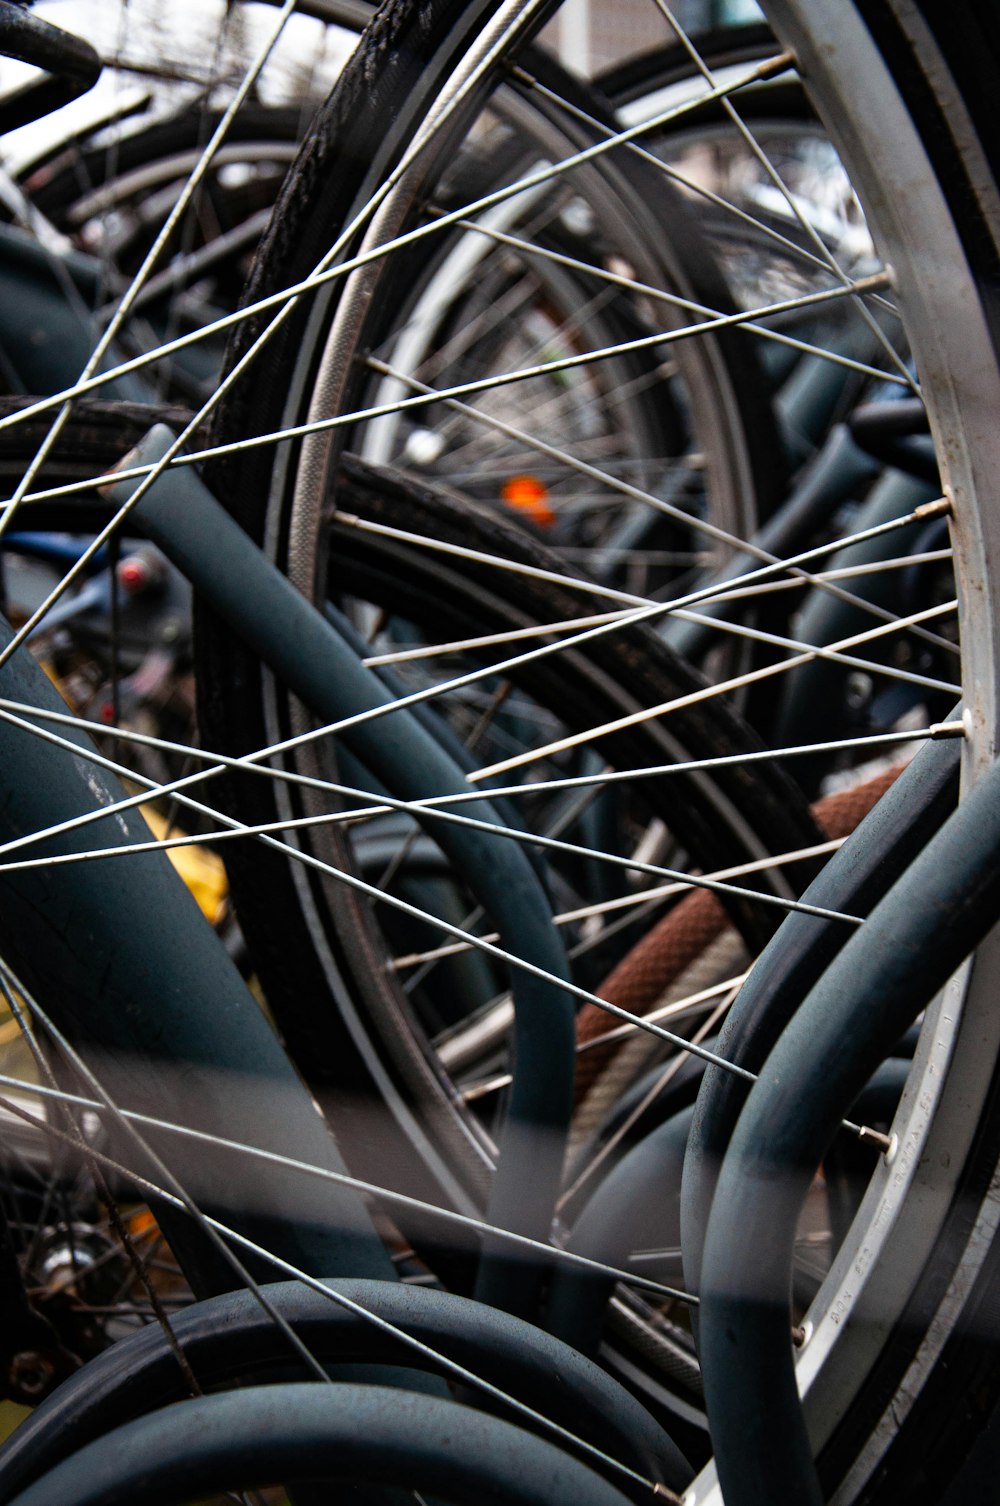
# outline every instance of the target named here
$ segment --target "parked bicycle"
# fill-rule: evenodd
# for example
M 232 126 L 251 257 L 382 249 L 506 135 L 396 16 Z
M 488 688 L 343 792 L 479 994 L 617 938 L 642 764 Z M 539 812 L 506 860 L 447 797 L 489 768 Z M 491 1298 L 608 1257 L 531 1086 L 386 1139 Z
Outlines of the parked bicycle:
M 712 441 L 681 465 L 736 497 L 761 431 L 717 425 L 742 392 L 740 346 L 786 333 L 783 305 L 650 314 L 696 303 L 683 279 L 658 277 L 644 133 L 589 116 L 523 51 L 541 6 L 383 11 L 312 132 L 257 259 L 205 439 L 204 414 L 108 446 L 119 473 L 103 480 L 76 434 L 127 427 L 115 407 L 52 415 L 101 389 L 96 368 L 0 420 L 27 465 L 4 518 L 76 503 L 104 534 L 112 505 L 163 548 L 198 588 L 203 737 L 196 773 L 158 790 L 213 821 L 217 841 L 243 853 L 230 867 L 271 1013 L 339 1137 L 335 1147 L 273 1034 L 131 811 L 148 792 L 125 796 L 25 653 L 34 613 L 5 650 L 5 960 L 12 1016 L 38 1035 L 38 1086 L 102 1121 L 47 1132 L 149 1201 L 196 1294 L 231 1288 L 234 1240 L 250 1291 L 116 1349 L 47 1402 L 0 1459 L 18 1499 L 125 1500 L 155 1446 L 160 1496 L 294 1478 L 372 1480 L 462 1497 L 489 1486 L 504 1498 L 689 1485 L 661 1423 L 695 1441 L 701 1384 L 725 1500 L 900 1499 L 972 1469 L 996 1400 L 963 1325 L 990 1299 L 993 1017 L 988 940 L 966 979 L 947 981 L 996 916 L 989 509 L 977 502 L 992 468 L 995 350 L 978 288 L 994 257 L 979 68 L 994 38 L 977 8 L 945 35 L 930 16 L 916 42 L 847 10 L 832 44 L 817 6 L 775 6 L 776 53 L 747 67 L 746 85 L 798 63 L 842 150 L 888 272 L 847 273 L 819 235 L 826 285 L 794 302 L 850 308 L 876 355 L 822 349 L 812 323 L 795 329 L 812 354 L 922 400 L 898 421 L 908 466 L 863 525 L 835 538 L 827 510 L 779 560 L 767 536 L 738 537 L 698 486 L 674 494 L 582 455 L 521 415 L 466 399 L 529 379 L 570 386 L 598 357 L 598 341 L 440 387 L 400 357 L 412 308 L 476 236 L 572 274 L 590 322 L 599 283 L 635 301 L 636 323 L 615 316 L 614 361 L 646 352 L 685 373 L 676 418 Z M 350 456 L 365 423 L 435 407 L 503 435 L 713 541 L 702 574 L 656 600 L 568 567 L 478 501 Z M 462 1416 L 469 1447 L 444 1445 L 455 1400 L 344 1387 L 226 1392 L 108 1430 L 126 1404 L 116 1367 L 176 1367 L 181 1335 L 214 1380 L 271 1363 L 255 1317 L 261 1301 L 290 1355 L 292 1295 L 253 1284 L 301 1270 L 317 1304 L 358 1305 L 446 1353 L 432 1362 L 466 1389 L 479 1368 L 554 1445 Z M 609 917 L 637 916 L 678 886 L 716 893 L 757 964 L 717 1034 L 747 959 L 733 950 L 697 988 L 685 963 L 657 1022 L 602 996 L 601 973 L 623 965 Z M 899 693 L 867 742 L 845 736 L 840 703 L 831 736 L 763 747 L 721 703 L 820 659 Z M 675 1053 L 625 1070 L 597 1137 L 560 1181 L 572 1093 L 575 1001 L 598 1006 Z M 796 897 L 831 848 L 782 766 L 843 753 L 845 762 L 930 740 L 851 843 Z M 822 648 L 771 621 L 716 615 L 718 599 L 773 585 L 849 609 L 852 629 Z M 571 1445 L 553 1419 L 510 1358 L 517 1346 L 598 1391 L 611 1431 Z M 511 1309 L 594 1348 L 613 1281 L 621 1281 L 606 1363 L 658 1413 L 654 1424 L 580 1359 L 528 1336 Z M 725 654 L 718 684 L 676 659 L 652 625 L 666 618 L 759 645 L 744 673 Z M 857 570 L 909 579 L 909 610 L 852 589 Z M 943 574 L 945 517 L 963 620 L 960 665 Z M 399 1364 L 400 1353 L 361 1338 L 316 1354 Z M 453 1289 L 398 1297 L 382 1235 L 406 1272 Z M 959 743 L 966 750 L 967 797 L 949 820 Z M 870 452 L 893 426 L 876 414 L 855 423 Z M 683 1011 L 716 1004 L 690 1039 L 670 1028 Z M 947 498 L 926 477 L 926 409 Z M 950 84 L 965 97 L 964 134 L 951 134 Z M 68 1419 L 86 1387 L 99 1399 L 76 1432 Z M 178 1394 L 155 1380 L 136 1411 Z M 220 1326 L 240 1335 L 239 1356 L 223 1359 Z M 705 92 L 738 103 L 740 75 Z M 208 774 L 230 781 L 226 808 L 213 801 Z M 695 1501 L 717 1490 L 710 1471 L 690 1487 Z M 347 1449 L 345 1430 L 370 1438 L 363 1458 Z M 568 1446 L 605 1473 L 578 1475 Z M 79 468 L 49 484 L 48 458 Z M 898 634 L 905 653 L 865 653 Z M 322 1198 L 300 1163 L 326 1172 Z M 797 1228 L 796 1307 L 788 1301 Z M 40 423 L 44 456 L 23 439 Z M 458 1360 L 442 1335 L 463 1330 Z

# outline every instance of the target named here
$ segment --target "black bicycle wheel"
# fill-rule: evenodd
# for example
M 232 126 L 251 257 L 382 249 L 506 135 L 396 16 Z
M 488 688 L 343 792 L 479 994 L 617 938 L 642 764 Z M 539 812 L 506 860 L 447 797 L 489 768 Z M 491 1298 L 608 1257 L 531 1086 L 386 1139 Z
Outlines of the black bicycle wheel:
M 394 684 L 407 690 L 470 664 L 486 665 L 485 689 L 476 700 L 460 694 L 444 700 L 441 733 L 453 744 L 471 728 L 480 729 L 476 757 L 544 744 L 697 692 L 701 681 L 642 627 L 504 671 L 504 634 L 538 631 L 539 624 L 590 620 L 594 600 L 540 544 L 495 514 L 347 457 L 331 537 L 329 590 L 357 622 L 379 620 L 375 649 L 401 647 L 396 677 L 407 671 L 407 645 L 441 642 L 468 645 L 460 655 L 411 658 L 408 678 Z M 501 977 L 488 967 L 475 996 L 452 1001 L 450 1017 L 436 992 L 460 986 L 456 973 L 425 977 L 414 993 L 386 963 L 386 948 L 411 952 L 388 913 L 321 876 L 311 879 L 293 862 L 261 862 L 250 852 L 229 858 L 237 907 L 270 1003 L 293 1054 L 316 1086 L 335 1086 L 365 1098 L 376 1087 L 394 1103 L 398 1131 L 441 1148 L 470 1191 L 483 1187 L 489 1159 L 476 1118 L 456 1102 L 455 1085 L 437 1057 L 432 1039 L 504 991 Z M 606 842 L 625 861 L 659 820 L 661 852 L 685 853 L 707 871 L 813 845 L 816 833 L 796 788 L 773 770 L 732 773 L 643 779 L 628 796 L 612 797 Z M 671 717 L 608 731 L 596 744 L 599 768 L 649 768 L 753 745 L 748 731 L 712 701 L 707 715 L 697 703 Z M 231 644 L 206 633 L 199 644 L 203 726 L 230 753 L 258 746 L 268 727 L 253 693 L 260 667 L 233 657 Z M 624 905 L 629 890 L 585 861 L 553 855 L 547 884 L 558 908 L 571 910 L 588 898 Z M 318 814 L 323 802 L 255 778 L 231 788 L 241 818 L 256 822 L 284 814 Z M 532 790 L 530 781 L 511 818 L 530 832 L 553 830 L 571 842 L 586 840 L 588 816 Z M 353 1164 L 376 1176 L 400 1175 L 385 1163 L 405 1154 L 394 1138 L 385 1145 L 331 1096 Z M 310 847 L 335 855 L 336 865 L 373 874 L 394 864 L 383 846 L 355 842 L 354 854 L 334 829 Z M 635 932 L 616 928 L 603 948 L 584 944 L 577 976 L 594 984 Z M 755 947 L 775 923 L 768 907 L 737 899 L 733 913 Z M 442 870 L 442 857 L 428 850 L 432 829 L 397 870 L 397 882 Z M 789 896 L 803 879 L 807 866 L 799 863 L 765 880 Z M 588 769 L 571 750 L 544 765 L 551 777 Z M 460 887 L 448 915 L 473 912 L 476 898 Z M 407 826 L 390 833 L 406 852 Z M 321 757 L 309 764 L 318 773 L 335 768 Z

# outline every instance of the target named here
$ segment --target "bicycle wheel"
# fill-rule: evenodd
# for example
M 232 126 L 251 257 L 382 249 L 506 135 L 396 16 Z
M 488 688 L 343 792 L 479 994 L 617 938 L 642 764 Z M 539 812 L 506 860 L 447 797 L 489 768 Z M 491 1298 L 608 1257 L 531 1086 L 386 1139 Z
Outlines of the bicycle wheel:
M 478 680 L 435 699 L 442 730 L 469 759 L 527 753 L 589 729 L 595 718 L 612 725 L 650 703 L 697 694 L 701 682 L 650 633 L 634 630 L 587 650 L 505 668 L 504 642 L 535 624 L 586 621 L 592 600 L 539 544 L 495 515 L 347 457 L 328 586 L 333 599 L 358 622 L 377 625 L 368 653 L 394 662 L 395 687 L 408 693 L 478 671 Z M 455 960 L 435 963 L 434 913 L 448 919 L 476 913 L 475 883 L 449 887 L 442 857 L 433 853 L 433 825 L 412 852 L 415 831 L 396 817 L 387 837 L 352 835 L 352 849 L 334 828 L 308 845 L 376 881 L 387 894 L 420 894 L 421 869 L 444 880 L 447 903 L 439 913 L 425 892 L 427 919 L 416 932 L 325 878 L 303 890 L 301 866 L 276 862 L 265 873 L 254 854 L 230 859 L 237 900 L 269 1001 L 292 1051 L 314 1083 L 363 1093 L 378 1085 L 392 1106 L 404 1144 L 380 1142 L 330 1099 L 355 1165 L 383 1178 L 411 1143 L 432 1144 L 471 1193 L 482 1189 L 491 1154 L 475 1111 L 465 1109 L 446 1061 L 463 1058 L 467 1083 L 502 1061 L 504 1030 L 483 1029 L 483 1045 L 469 1057 L 454 1035 L 485 1009 L 506 1021 L 503 978 L 491 966 L 462 978 Z M 795 788 L 780 777 L 748 778 L 742 769 L 735 779 L 698 777 L 646 781 L 624 800 L 598 786 L 590 798 L 534 796 L 530 782 L 512 808 L 515 826 L 581 846 L 595 828 L 621 862 L 641 851 L 689 856 L 708 872 L 812 847 L 817 836 Z M 628 914 L 628 899 L 643 905 L 644 883 L 627 883 L 588 861 L 583 851 L 545 854 L 551 899 L 563 910 L 580 980 L 594 984 L 635 932 L 617 925 L 604 937 L 598 916 Z M 665 732 L 645 720 L 602 738 L 598 768 L 660 767 L 751 746 L 750 733 L 718 707 L 704 720 L 694 707 Z M 241 696 L 237 717 L 225 686 L 254 671 L 214 635 L 201 645 L 202 721 L 219 736 L 224 711 L 227 750 L 257 747 L 266 730 L 254 695 Z M 288 799 L 259 779 L 231 790 L 246 819 L 272 819 Z M 773 923 L 743 898 L 733 912 L 754 945 Z M 586 769 L 570 748 L 545 760 L 551 777 L 571 777 Z M 763 878 L 777 895 L 795 892 L 801 863 Z M 298 816 L 328 810 L 328 796 L 291 795 Z M 328 751 L 310 763 L 317 774 L 337 772 Z M 454 649 L 433 649 L 442 632 Z M 401 974 L 392 955 L 409 954 Z M 344 778 L 359 774 L 350 758 Z
M 411 822 L 386 833 L 376 823 L 370 835 L 353 836 L 350 866 L 371 878 L 374 863 L 397 870 L 386 893 L 418 900 L 426 912 L 421 927 L 407 929 L 387 910 L 316 887 L 319 912 L 353 990 L 351 1013 L 314 1007 L 317 987 L 329 985 L 307 966 L 309 935 L 289 952 L 295 909 L 274 907 L 278 889 L 253 860 L 233 863 L 233 872 L 247 874 L 242 900 L 255 918 L 256 961 L 287 1044 L 325 1103 L 355 1171 L 413 1192 L 422 1169 L 403 1159 L 414 1130 L 439 1159 L 448 1155 L 448 1184 L 428 1186 L 428 1195 L 478 1201 L 487 1185 L 497 1113 L 463 1092 L 489 1061 L 502 1067 L 507 1013 L 502 974 L 467 957 L 441 961 L 410 992 L 407 972 L 394 972 L 393 954 L 434 944 L 434 916 L 459 917 L 475 903 L 475 884 L 463 890 L 428 837 L 414 845 Z M 535 633 L 532 623 L 573 620 L 593 608 L 584 585 L 562 575 L 561 565 L 508 522 L 352 461 L 347 473 L 353 521 L 344 523 L 339 594 L 356 616 L 380 612 L 384 646 L 398 649 L 397 628 L 410 639 L 422 623 L 440 626 L 442 604 L 468 665 L 501 653 L 505 634 Z M 665 901 L 627 881 L 629 855 L 661 826 L 655 845 L 662 862 L 669 856 L 666 832 L 713 869 L 742 859 L 755 868 L 766 855 L 762 835 L 793 853 L 816 836 L 794 788 L 779 776 L 754 779 L 741 769 L 734 778 L 649 780 L 647 793 L 624 800 L 600 786 L 581 803 L 532 797 L 516 823 L 589 841 L 599 829 L 623 866 L 606 872 L 583 852 L 554 853 L 549 868 L 554 898 L 569 911 L 588 900 L 590 915 L 566 916 L 565 934 L 576 932 L 578 981 L 594 984 L 636 928 L 622 925 L 637 909 L 646 917 Z M 547 667 L 544 661 L 491 679 L 489 694 L 500 712 L 484 720 L 473 687 L 446 700 L 438 728 L 456 740 L 471 711 L 485 733 L 477 752 L 510 753 L 510 744 L 587 726 L 596 707 L 612 717 L 656 698 L 698 691 L 698 681 L 651 635 L 634 630 L 606 648 Z M 122 443 L 153 415 L 138 405 L 84 405 L 70 419 L 38 479 L 67 485 L 115 462 Z M 640 726 L 608 737 L 603 756 L 632 765 L 718 755 L 723 746 L 744 746 L 745 732 L 718 707 L 704 716 L 695 708 L 667 735 Z M 108 503 L 97 489 L 86 488 L 26 505 L 26 519 L 44 527 L 100 526 Z M 439 1054 L 433 1037 L 444 1030 L 454 1056 L 456 1027 L 482 1003 L 501 1026 L 467 1059 L 463 1079 Z M 0 438 L 0 469 L 16 477 L 42 434 L 33 420 Z M 758 945 L 771 926 L 746 899 L 733 894 L 732 907 L 747 935 Z M 395 674 L 418 670 L 425 685 L 441 658 L 404 652 Z M 774 866 L 763 881 L 777 895 L 791 893 L 801 862 L 783 874 Z M 373 1087 L 389 1102 L 394 1134 L 373 1131 L 381 1110 L 370 1103 Z M 401 524 L 410 530 L 400 547 L 365 530 Z M 605 907 L 615 921 L 606 939 L 594 927 Z M 242 719 L 233 729 L 238 739 L 257 732 Z M 560 762 L 563 773 L 579 768 L 571 753 Z M 462 552 L 454 557 L 439 554 L 443 540 Z M 452 1257 L 451 1280 L 468 1279 Z M 297 952 L 302 966 L 289 973 L 288 958 Z M 514 560 L 530 574 L 511 575 Z M 506 678 L 513 695 L 497 695 Z
M 117 329 L 117 356 L 140 357 L 231 310 L 236 304 L 267 214 L 315 106 L 325 96 L 367 15 L 364 4 L 316 5 L 289 19 L 259 71 L 249 96 L 227 122 L 209 166 L 198 168 L 199 160 L 234 103 L 242 76 L 276 14 L 272 5 L 245 0 L 236 6 L 206 5 L 193 17 L 178 7 L 106 6 L 93 21 L 93 37 L 106 63 L 97 92 L 65 117 L 5 139 L 3 154 L 11 175 L 3 215 L 31 237 L 24 254 L 39 256 L 50 269 L 53 293 L 82 321 L 93 344 L 172 214 L 173 227 L 157 254 L 155 268 Z M 147 364 L 120 395 L 152 400 L 204 401 L 218 375 L 225 341 L 220 338 L 180 347 L 175 360 Z M 5 346 L 7 391 L 43 391 L 71 378 L 58 349 L 22 364 L 24 338 L 8 338 Z M 174 213 L 189 177 L 197 169 L 200 180 L 182 213 Z M 39 314 L 33 342 L 44 343 Z M 58 26 L 62 6 L 51 9 Z
M 821 63 L 820 48 L 810 49 L 810 7 L 794 7 L 797 24 L 806 28 L 795 36 L 803 57 L 818 81 L 818 96 L 835 116 L 834 106 L 849 102 L 852 108 L 846 120 L 858 122 L 877 101 L 880 129 L 873 143 L 862 143 L 852 134 L 844 146 L 884 248 L 893 258 L 911 341 L 921 372 L 925 372 L 939 441 L 959 510 L 959 571 L 964 601 L 977 604 L 968 613 L 975 629 L 967 672 L 984 697 L 976 704 L 977 732 L 991 731 L 992 666 L 995 661 L 985 567 L 976 574 L 985 557 L 974 503 L 964 512 L 965 499 L 976 496 L 969 483 L 992 473 L 991 426 L 977 422 L 982 403 L 992 410 L 995 393 L 995 356 L 973 279 L 954 281 L 955 266 L 964 271 L 969 262 L 962 252 L 962 236 L 966 234 L 972 257 L 993 257 L 993 241 L 983 237 L 982 210 L 991 205 L 989 183 L 979 176 L 971 193 L 952 200 L 950 170 L 964 174 L 976 149 L 967 135 L 954 148 L 941 100 L 955 71 L 963 72 L 950 47 L 930 33 L 921 37 L 917 56 L 927 66 L 922 76 L 935 76 L 939 95 L 924 95 L 918 82 L 902 100 L 882 70 L 879 49 L 873 48 L 864 28 L 851 32 L 851 67 L 841 57 Z M 956 1116 L 941 1144 L 925 1142 L 948 1159 L 949 1166 L 933 1173 L 945 1179 L 937 1186 L 947 1200 L 955 1192 L 954 1178 L 967 1160 L 965 1148 L 973 1132 L 972 1122 L 987 1093 L 993 1040 L 988 1011 L 977 1017 L 976 995 L 959 1041 L 961 1095 L 950 1099 L 948 1111 Z M 825 1385 L 837 1393 L 822 1416 L 822 1426 L 832 1431 L 843 1414 L 845 1392 L 855 1395 L 868 1376 L 868 1358 L 845 1348 L 846 1360 L 825 1365 L 814 1389 L 818 1397 Z M 937 172 L 914 173 L 906 179 L 912 190 L 905 203 L 886 205 L 883 189 L 903 163 L 926 167 L 926 159 L 914 134 L 913 120 L 921 131 L 933 127 Z M 906 1212 L 913 1222 L 907 1231 L 911 1266 L 920 1262 L 937 1237 L 936 1214 L 907 1199 Z M 866 1441 L 877 1433 L 880 1417 L 869 1396 L 851 1410 L 850 1423 Z M 893 1401 L 893 1427 L 907 1402 L 899 1393 L 900 1354 L 889 1356 L 896 1376 L 880 1377 L 880 1387 Z M 913 56 L 888 24 L 878 40 L 899 74 L 901 62 Z M 936 269 L 948 267 L 948 276 L 930 284 L 916 275 L 918 246 Z M 464 54 L 468 42 L 457 29 L 449 37 L 449 62 Z M 803 1367 L 819 1364 L 815 1329 L 803 1351 Z M 925 1094 L 934 1075 L 924 1070 L 917 1090 Z M 973 91 L 969 107 L 977 124 L 980 101 Z M 974 38 L 982 57 L 990 34 L 982 33 Z M 850 1384 L 840 1387 L 837 1363 L 844 1365 Z M 430 80 L 435 99 L 442 93 L 442 78 Z M 928 1337 L 932 1345 L 948 1339 L 936 1331 Z M 881 1269 L 897 1278 L 891 1257 Z M 901 1358 L 903 1371 L 915 1349 L 909 1341 L 910 1356 Z M 977 1157 L 975 1171 L 981 1174 L 986 1161 Z M 919 1335 L 928 1335 L 928 1322 L 919 1324 Z M 897 1306 L 909 1293 L 892 1295 Z M 842 1260 L 848 1264 L 852 1257 L 846 1246 Z M 854 1495 L 867 1485 L 849 1486 Z M 925 1050 L 931 1045 L 932 1030 L 926 1037 Z M 816 35 L 820 34 L 821 18 L 816 17 Z M 856 65 L 859 56 L 868 72 Z M 970 52 L 968 35 L 961 39 Z M 940 182 L 949 190 L 941 196 Z M 832 1317 L 827 1328 L 838 1326 Z
M 991 549 L 987 509 L 976 503 L 993 463 L 992 438 L 979 416 L 992 410 L 996 395 L 995 349 L 977 278 L 993 276 L 996 246 L 985 225 L 994 206 L 986 143 L 956 141 L 949 113 L 952 98 L 970 91 L 973 121 L 983 105 L 976 72 L 994 39 L 988 17 L 974 10 L 957 40 L 945 39 L 920 8 L 915 72 L 894 18 L 875 21 L 853 10 L 843 23 L 845 40 L 826 52 L 818 6 L 776 5 L 772 19 L 780 39 L 790 39 L 808 72 L 810 91 L 850 170 L 881 253 L 891 266 L 907 344 L 920 371 L 955 514 L 960 598 L 965 618 L 963 676 L 971 687 L 973 757 L 988 758 L 993 744 L 995 636 L 986 565 Z M 359 430 L 369 414 L 353 415 L 352 396 L 367 391 L 364 370 L 392 297 L 389 248 L 434 220 L 434 181 L 456 158 L 457 144 L 483 108 L 502 113 L 503 101 L 484 105 L 495 85 L 530 94 L 532 75 L 519 49 L 542 17 L 532 8 L 510 15 L 458 5 L 413 20 L 391 8 L 383 14 L 364 55 L 323 117 L 309 169 L 319 179 L 318 162 L 339 163 L 347 210 L 330 220 L 317 211 L 306 259 L 317 263 L 325 249 L 364 260 L 341 298 L 326 285 L 283 348 L 280 331 L 271 347 L 270 371 L 254 389 L 273 388 L 273 403 L 234 400 L 235 428 L 266 433 L 306 418 Z M 327 571 L 326 526 L 337 505 L 331 456 L 337 442 L 321 434 L 295 437 L 265 482 L 249 462 L 230 494 L 257 492 L 258 531 L 308 594 L 322 593 Z M 801 1363 L 813 1386 L 817 1438 L 832 1439 L 845 1416 L 865 1439 L 878 1421 L 887 1447 L 896 1425 L 872 1416 L 870 1395 L 850 1413 L 870 1370 L 875 1339 L 845 1325 L 826 1288 Z M 964 1145 L 973 1141 L 988 1064 L 962 1034 L 955 1036 L 959 1078 L 978 1079 L 973 1111 L 962 1111 Z M 940 1223 L 915 1201 L 906 1207 L 920 1231 L 909 1250 L 908 1269 L 933 1252 Z M 301 222 L 288 217 L 272 231 L 266 254 L 279 283 L 286 235 L 302 240 Z M 907 385 L 906 356 L 897 349 L 885 353 L 881 379 Z M 376 115 L 383 126 L 384 154 L 374 164 L 358 143 L 370 141 Z M 377 58 L 394 60 L 381 74 L 367 116 L 363 102 Z M 369 234 L 337 243 L 337 231 L 368 214 Z M 961 291 L 947 284 L 944 268 L 962 267 Z M 981 1028 L 978 997 L 972 994 L 967 1018 Z M 888 281 L 872 289 L 850 285 L 851 295 L 884 292 Z M 928 1083 L 921 1057 L 922 1085 L 908 1090 L 908 1106 Z M 452 202 L 444 197 L 438 222 L 446 229 Z M 893 198 L 885 186 L 902 180 L 908 191 Z M 889 1308 L 897 1316 L 908 1295 L 900 1291 Z M 877 101 L 877 127 L 868 126 L 869 101 Z M 956 1170 L 948 1172 L 946 1201 L 954 1194 Z M 839 1365 L 851 1380 L 838 1391 Z M 374 189 L 381 195 L 374 208 L 364 209 Z M 846 1246 L 839 1265 L 850 1268 Z M 839 1328 L 838 1345 L 825 1340 Z

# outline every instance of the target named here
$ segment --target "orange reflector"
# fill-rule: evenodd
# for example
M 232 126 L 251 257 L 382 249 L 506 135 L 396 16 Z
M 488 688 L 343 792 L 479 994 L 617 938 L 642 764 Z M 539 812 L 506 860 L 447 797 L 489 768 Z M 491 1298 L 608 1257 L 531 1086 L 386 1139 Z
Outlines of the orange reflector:
M 556 523 L 556 514 L 548 504 L 549 489 L 537 478 L 526 474 L 511 477 L 502 485 L 500 494 L 502 500 L 507 506 L 525 513 L 537 527 L 550 528 Z

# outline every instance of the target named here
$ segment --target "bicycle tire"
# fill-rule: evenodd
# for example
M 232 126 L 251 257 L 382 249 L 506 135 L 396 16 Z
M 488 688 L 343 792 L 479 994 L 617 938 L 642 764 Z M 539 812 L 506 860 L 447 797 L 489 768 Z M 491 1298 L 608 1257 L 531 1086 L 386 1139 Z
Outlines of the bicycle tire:
M 233 1391 L 196 1399 L 127 1424 L 86 1447 L 12 1499 L 10 1506 L 39 1506 L 56 1498 L 71 1506 L 127 1506 L 138 1486 L 151 1506 L 173 1506 L 220 1491 L 270 1485 L 282 1479 L 304 1484 L 385 1485 L 431 1492 L 436 1497 L 457 1502 L 491 1501 L 498 1506 L 535 1506 L 582 1501 L 589 1506 L 620 1506 L 629 1498 L 563 1450 L 506 1421 L 464 1408 L 454 1401 L 375 1386 L 286 1385 Z

